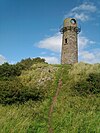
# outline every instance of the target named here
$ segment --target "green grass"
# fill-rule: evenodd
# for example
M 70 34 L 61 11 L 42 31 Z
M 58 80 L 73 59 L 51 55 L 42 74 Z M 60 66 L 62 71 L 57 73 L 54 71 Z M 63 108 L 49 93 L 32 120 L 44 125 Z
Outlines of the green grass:
M 52 125 L 54 128 L 55 133 L 59 132 L 64 133 L 85 133 L 92 133 L 90 132 L 99 133 L 100 131 L 100 114 L 99 109 L 100 111 L 99 104 L 99 98 L 93 97 L 92 96 L 87 98 L 76 96 L 70 96 L 72 95 L 68 92 L 70 94 L 67 94 L 67 91 L 62 91 L 58 99 L 58 101 L 55 107 L 55 109 L 52 118 Z
M 52 116 L 52 127 L 54 131 L 54 133 L 100 133 L 100 95 L 99 93 L 95 94 L 91 92 L 89 93 L 85 90 L 85 95 L 81 94 L 75 87 L 76 83 L 83 81 L 87 78 L 89 74 L 100 74 L 100 64 L 91 65 L 83 63 L 78 63 L 80 64 L 75 64 L 74 66 L 70 65 L 53 65 L 41 64 L 33 65 L 31 69 L 26 71 L 23 71 L 22 75 L 19 78 L 23 85 L 25 84 L 28 86 L 34 86 L 34 85 L 46 91 L 44 100 L 35 102 L 30 100 L 23 104 L 4 105 L 0 105 L 0 133 L 48 133 L 48 116 L 49 110 L 52 100 L 52 98 L 55 94 L 58 84 L 59 78 L 61 78 L 63 83 L 62 88 L 57 99 Z M 97 85 L 100 85 L 100 81 L 99 84 Z
M 100 131 L 100 107 L 99 105 L 100 99 L 99 95 L 94 95 L 93 93 L 87 94 L 85 96 L 79 93 L 75 90 L 73 88 L 76 82 L 81 81 L 80 79 L 84 79 L 91 73 L 98 73 L 100 76 L 100 65 L 90 65 L 82 63 L 78 64 L 76 64 L 69 69 L 65 69 L 70 66 L 63 66 L 62 71 L 63 74 L 62 75 L 63 85 L 62 90 L 59 95 L 58 100 L 56 104 L 55 109 L 53 113 L 52 120 L 52 124 L 55 133 L 95 133 L 99 133 Z M 98 85 L 100 86 L 100 81 Z M 100 91 L 100 88 L 99 89 Z M 85 93 L 85 90 L 84 91 Z

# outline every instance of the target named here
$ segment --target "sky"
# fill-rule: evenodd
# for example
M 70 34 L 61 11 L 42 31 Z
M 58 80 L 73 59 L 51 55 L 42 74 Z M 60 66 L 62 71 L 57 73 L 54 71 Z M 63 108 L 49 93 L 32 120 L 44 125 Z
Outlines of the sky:
M 61 54 L 62 36 L 60 32 L 59 32 L 61 27 L 62 27 L 64 19 L 70 17 L 77 19 L 78 22 L 78 26 L 81 27 L 81 31 L 79 35 L 78 36 L 78 48 L 79 62 L 94 63 L 100 63 L 100 1 L 98 0 L 0 0 L 0 64 L 3 64 L 4 62 L 8 62 L 12 64 L 16 63 L 22 60 L 22 59 L 39 57 L 44 58 L 48 63 L 52 64 L 56 64 L 60 63 Z

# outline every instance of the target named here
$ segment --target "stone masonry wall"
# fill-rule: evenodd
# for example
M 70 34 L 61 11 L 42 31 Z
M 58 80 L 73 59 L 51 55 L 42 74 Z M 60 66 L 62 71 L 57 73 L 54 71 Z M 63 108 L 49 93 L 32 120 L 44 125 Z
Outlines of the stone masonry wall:
M 73 64 L 78 62 L 78 53 L 77 38 L 77 32 L 73 29 L 75 29 L 75 25 L 73 26 L 72 24 L 70 29 L 63 32 L 62 43 L 62 47 L 61 62 L 63 64 Z M 66 26 L 67 28 L 67 25 Z

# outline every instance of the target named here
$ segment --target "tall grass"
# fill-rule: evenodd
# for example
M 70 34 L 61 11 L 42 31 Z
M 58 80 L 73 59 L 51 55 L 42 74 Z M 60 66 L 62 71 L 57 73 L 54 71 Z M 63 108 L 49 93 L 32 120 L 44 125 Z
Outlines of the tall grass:
M 64 68 L 64 65 L 62 70 L 63 76 L 62 74 L 63 83 L 64 83 L 56 104 L 55 109 L 53 113 L 52 120 L 52 124 L 55 133 L 95 133 L 99 133 L 100 131 L 100 107 L 99 105 L 100 99 L 99 95 L 95 95 L 91 93 L 84 96 L 85 95 L 82 95 L 72 88 L 73 86 L 74 88 L 75 83 L 79 81 L 80 83 L 82 78 L 85 79 L 87 78 L 90 73 L 96 73 L 100 74 L 100 65 L 96 64 L 97 65 L 92 65 L 81 63 L 80 64 L 76 64 L 73 66 L 71 66 L 71 70 L 70 68 L 68 72 L 66 72 L 66 65 Z M 100 86 L 100 81 L 99 84 Z
M 98 64 L 92 65 L 81 63 L 77 64 L 73 65 L 75 66 L 69 65 L 53 65 L 41 64 L 33 65 L 31 69 L 26 71 L 23 71 L 22 75 L 19 77 L 22 84 L 25 85 L 30 86 L 34 86 L 34 85 L 45 91 L 45 99 L 42 101 L 27 101 L 26 103 L 22 104 L 14 104 L 9 106 L 9 105 L 3 106 L 5 105 L 0 105 L 0 133 L 48 133 L 48 114 L 51 102 L 52 102 L 52 98 L 54 95 L 56 91 L 59 79 L 59 78 L 62 79 L 62 84 L 63 82 L 62 88 L 58 97 L 54 108 L 54 112 L 52 114 L 52 128 L 54 129 L 54 133 L 100 133 L 100 98 L 100 94 L 96 94 L 90 93 L 83 95 L 77 91 L 78 90 L 74 88 L 77 82 L 82 81 L 86 79 L 90 73 L 96 74 L 100 74 L 100 65 Z

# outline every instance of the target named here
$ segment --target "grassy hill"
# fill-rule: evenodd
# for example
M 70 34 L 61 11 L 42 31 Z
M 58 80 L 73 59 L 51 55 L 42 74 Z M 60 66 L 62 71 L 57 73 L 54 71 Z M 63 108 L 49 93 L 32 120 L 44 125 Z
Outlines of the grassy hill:
M 25 69 L 21 70 L 21 74 L 18 75 L 12 79 L 12 78 L 6 80 L 4 79 L 0 81 L 0 87 L 1 91 L 0 96 L 0 133 L 50 133 L 50 129 L 51 127 L 54 133 L 100 133 L 100 64 L 96 64 L 92 65 L 83 63 L 80 63 L 72 65 L 51 65 L 44 63 L 34 63 L 28 68 L 30 69 Z M 53 106 L 51 114 L 49 115 L 52 104 Z M 59 80 L 61 81 L 60 88 L 59 87 Z M 56 95 L 56 99 L 55 103 L 53 102 L 55 97 Z M 58 88 L 59 88 L 59 92 L 57 93 Z

